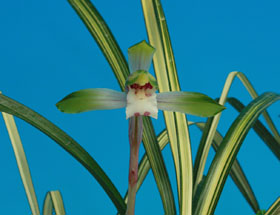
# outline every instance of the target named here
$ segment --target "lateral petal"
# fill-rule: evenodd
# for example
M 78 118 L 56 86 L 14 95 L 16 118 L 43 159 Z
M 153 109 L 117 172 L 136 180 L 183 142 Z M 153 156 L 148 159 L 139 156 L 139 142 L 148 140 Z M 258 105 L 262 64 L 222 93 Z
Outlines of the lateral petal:
M 126 105 L 126 93 L 104 88 L 98 88 L 94 89 L 86 89 L 74 92 L 70 94 L 57 103 L 56 105 L 59 110 L 66 113 L 77 113 L 89 111 L 94 110 L 115 109 L 125 107 Z
M 179 91 L 181 92 L 170 92 L 158 93 L 157 96 L 157 103 L 158 109 L 160 109 L 166 111 L 180 112 L 193 115 L 204 117 L 209 117 L 214 115 L 226 108 L 215 101 L 209 97 L 203 94 L 194 92 L 183 92 Z

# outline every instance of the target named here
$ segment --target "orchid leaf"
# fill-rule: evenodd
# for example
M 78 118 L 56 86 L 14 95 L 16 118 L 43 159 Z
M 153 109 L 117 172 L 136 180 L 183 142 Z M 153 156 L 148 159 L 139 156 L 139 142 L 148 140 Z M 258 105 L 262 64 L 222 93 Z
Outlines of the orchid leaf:
M 176 91 L 180 91 L 180 88 L 176 70 L 173 52 L 171 45 L 165 16 L 161 4 L 159 0 L 141 0 L 142 4 L 145 21 L 150 44 L 157 49 L 153 59 L 155 73 L 156 75 L 160 92 Z M 191 214 L 192 210 L 193 180 L 193 172 L 191 147 L 189 133 L 185 114 L 180 113 L 164 112 L 164 116 L 169 137 L 171 149 L 174 161 L 176 173 L 178 195 L 180 214 L 182 215 Z
M 206 162 L 211 144 L 216 130 L 222 113 L 218 113 L 220 114 L 215 115 L 210 127 L 203 150 L 200 157 L 197 156 L 195 161 L 194 174 L 194 189 L 195 189 L 202 179 L 205 167 Z M 227 97 L 233 82 L 235 78 L 241 79 L 240 80 L 246 89 L 253 99 L 257 98 L 258 96 L 257 92 L 255 90 L 250 82 L 244 74 L 240 72 L 234 71 L 229 74 L 224 85 L 224 87 L 219 100 L 219 104 L 223 105 L 226 103 Z M 280 142 L 280 137 L 278 132 L 276 128 L 267 111 L 263 111 L 262 115 L 263 113 L 264 118 L 272 132 L 275 139 L 279 144 Z
M 262 121 L 257 120 L 253 127 L 254 130 L 264 142 L 270 149 L 278 159 L 279 161 L 280 159 L 280 144 L 275 138 L 261 122 Z M 227 102 L 233 106 L 238 112 L 240 112 L 246 107 L 237 99 L 232 97 L 227 99 Z
M 125 91 L 125 82 L 129 74 L 128 66 L 124 56 L 120 48 L 105 21 L 97 10 L 91 2 L 90 0 L 67 0 L 70 4 L 77 13 L 99 46 L 104 55 L 112 69 L 119 83 L 122 90 Z
M 46 195 L 44 202 L 43 209 L 43 215 L 52 215 L 54 210 L 56 215 L 66 215 L 63 202 L 61 194 L 59 191 L 49 191 Z
M 65 150 L 69 153 L 85 167 L 99 183 L 110 198 L 119 212 L 124 215 L 126 206 L 120 194 L 114 185 L 109 178 L 95 160 L 73 139 L 63 131 L 48 120 L 34 111 L 10 98 L 0 94 L 0 111 L 8 113 L 22 119 L 33 126 L 41 131 L 52 139 L 57 143 Z
M 165 93 L 161 93 L 157 94 L 157 98 L 158 106 L 159 109 L 167 111 L 180 112 L 198 116 L 207 117 L 213 116 L 214 115 L 225 109 L 222 105 L 220 105 L 215 101 L 209 97 L 205 95 L 200 93 L 188 92 L 163 92 Z
M 75 10 L 88 29 L 92 36 L 93 36 L 110 65 L 118 81 L 120 86 L 123 91 L 125 90 L 125 82 L 129 74 L 128 65 L 121 50 L 106 23 L 102 17 L 97 10 L 89 0 L 68 0 L 71 5 Z M 143 123 L 144 127 L 143 136 L 143 143 L 149 159 L 151 164 L 152 169 L 161 197 L 163 204 L 164 209 L 166 214 L 175 214 L 175 205 L 173 193 L 171 188 L 170 181 L 164 162 L 161 152 L 158 145 L 156 141 L 156 136 L 150 119 L 143 116 Z
M 22 181 L 30 207 L 31 211 L 33 215 L 39 215 L 40 213 L 37 199 L 30 172 L 30 171 L 26 157 L 24 150 L 18 131 L 14 118 L 12 115 L 6 113 L 2 113 L 5 122 L 10 138 L 14 152 L 18 167 Z
M 273 93 L 264 93 L 251 102 L 247 107 L 242 110 L 242 111 L 233 123 L 228 131 L 225 136 L 216 154 L 207 174 L 205 183 L 200 194 L 196 207 L 194 210 L 194 215 L 212 215 L 214 212 L 222 190 L 228 175 L 239 150 L 246 136 L 253 125 L 261 113 L 269 106 L 275 102 L 280 99 L 280 95 Z
M 254 211 L 255 211 L 259 210 L 259 206 L 253 191 L 237 159 L 236 159 L 231 169 L 230 174 L 231 177 L 234 182 L 247 201 Z M 139 190 L 150 169 L 150 164 L 146 154 L 144 154 L 139 165 L 139 176 L 137 184 L 137 190 Z M 160 147 L 162 151 L 167 144 L 168 144 L 169 140 L 168 135 L 166 130 L 163 130 L 158 136 L 158 143 Z M 223 138 L 219 132 L 216 132 L 213 139 L 212 146 L 216 152 L 220 145 L 223 139 Z M 200 122 L 189 122 L 189 126 L 193 126 L 194 125 L 203 130 L 206 128 L 206 123 Z M 127 196 L 126 198 L 125 196 L 125 202 L 126 200 Z
M 280 197 L 277 198 L 277 199 L 270 207 L 266 212 L 264 215 L 279 215 L 280 213 Z
M 172 190 L 171 185 L 161 152 L 160 148 L 157 142 L 157 138 L 153 127 L 151 121 L 150 117 L 143 117 L 144 128 L 143 133 L 143 139 L 144 147 L 148 156 L 149 161 L 152 168 L 153 173 L 155 177 L 159 192 L 160 192 L 162 200 L 165 213 L 166 214 L 176 214 L 175 202 L 174 197 Z
M 258 202 L 245 174 L 240 164 L 237 159 L 233 162 L 233 164 L 230 171 L 230 175 L 233 181 L 236 185 L 253 210 L 256 212 L 260 209 L 259 206 Z M 207 122 L 205 123 L 195 123 L 203 132 L 203 133 L 197 154 L 197 156 L 200 156 L 201 150 L 203 147 L 203 143 L 205 143 L 205 138 L 207 135 L 213 118 L 209 118 Z M 216 131 L 213 139 L 212 146 L 216 153 L 223 140 L 223 138 L 221 134 L 217 131 Z M 199 196 L 200 192 L 199 191 L 199 187 L 195 192 L 195 196 Z
M 126 94 L 123 92 L 119 92 L 114 90 L 108 89 L 96 88 L 98 89 L 86 89 L 82 90 L 72 93 L 64 98 L 59 102 L 56 105 L 59 110 L 66 113 L 77 113 L 94 110 L 115 109 L 125 107 L 126 103 Z
M 128 49 L 128 59 L 130 72 L 132 73 L 139 70 L 149 71 L 149 70 L 153 56 L 155 52 L 155 48 L 154 48 L 147 43 L 146 41 L 143 41 L 134 45 Z

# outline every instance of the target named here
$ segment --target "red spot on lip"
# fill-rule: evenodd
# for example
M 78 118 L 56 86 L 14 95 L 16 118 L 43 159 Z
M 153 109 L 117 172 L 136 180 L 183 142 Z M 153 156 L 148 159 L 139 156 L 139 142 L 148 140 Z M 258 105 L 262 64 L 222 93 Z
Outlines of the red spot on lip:
M 133 89 L 138 89 L 140 86 L 141 85 L 135 83 L 129 86 Z
M 144 116 L 149 116 L 150 114 L 150 112 L 144 112 Z
M 150 89 L 153 89 L 153 87 L 149 82 L 147 87 Z
M 131 89 L 145 89 L 143 90 L 149 89 L 153 89 L 153 87 L 149 82 L 144 85 L 140 86 L 139 84 L 135 83 L 131 85 L 130 86 Z

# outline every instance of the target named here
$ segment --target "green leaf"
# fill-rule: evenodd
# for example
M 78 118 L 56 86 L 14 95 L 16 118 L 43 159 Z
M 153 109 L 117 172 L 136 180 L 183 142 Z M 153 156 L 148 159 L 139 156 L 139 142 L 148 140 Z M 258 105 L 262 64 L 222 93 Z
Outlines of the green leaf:
M 63 131 L 45 118 L 27 107 L 5 96 L 0 94 L 0 111 L 5 112 L 18 117 L 22 119 L 35 127 L 51 138 L 83 165 L 94 177 L 99 183 L 110 198 L 120 213 L 123 214 L 125 213 L 126 206 L 120 194 L 116 188 L 108 177 L 102 169 L 92 157 L 74 140 Z
M 233 162 L 230 172 L 230 175 L 232 179 L 242 194 L 249 204 L 253 210 L 253 211 L 257 212 L 260 208 L 258 202 L 252 189 L 241 167 L 237 159 Z M 202 139 L 197 153 L 197 157 L 199 157 L 202 149 L 203 147 L 203 143 L 205 143 L 205 137 L 207 136 L 213 118 L 209 118 L 207 122 L 205 123 L 195 123 L 203 132 Z M 212 146 L 216 153 L 221 144 L 223 140 L 223 139 L 222 135 L 217 131 L 216 131 L 213 139 Z M 197 189 L 195 193 L 195 196 L 199 196 L 200 194 L 199 190 Z
M 159 0 L 141 0 L 149 39 L 151 45 L 157 49 L 153 59 L 155 73 L 156 75 L 160 92 L 176 91 L 180 91 L 179 81 L 178 81 L 175 63 L 167 26 L 166 21 L 161 4 Z M 169 137 L 173 157 L 175 165 L 180 212 L 180 215 L 191 214 L 192 208 L 192 191 L 193 187 L 192 162 L 192 157 L 190 143 L 190 139 L 187 124 L 186 116 L 181 113 L 164 112 L 165 121 Z
M 66 113 L 77 113 L 94 110 L 98 110 L 113 109 L 122 108 L 126 106 L 126 93 L 104 88 L 98 88 L 96 89 L 86 89 L 74 92 L 70 94 L 64 98 L 59 102 L 56 105 L 59 110 Z
M 266 212 L 264 215 L 279 215 L 280 213 L 280 197 L 277 198 L 277 199 L 270 207 Z
M 280 159 L 280 144 L 263 124 L 258 120 L 257 120 L 253 127 L 254 130 L 264 142 L 270 149 L 278 159 L 279 161 Z M 241 112 L 244 108 L 245 107 L 238 99 L 234 98 L 228 98 L 227 100 L 229 104 L 231 104 L 237 111 Z
M 139 164 L 138 175 L 137 189 L 138 191 L 144 181 L 151 167 L 149 160 L 146 153 L 145 153 L 142 158 Z M 168 137 L 167 132 L 168 131 L 164 130 L 158 135 L 157 140 L 157 141 L 161 151 L 162 151 L 164 147 L 168 144 L 169 140 Z
M 173 194 L 169 178 L 164 162 L 159 145 L 157 143 L 157 138 L 153 127 L 151 121 L 150 117 L 143 117 L 144 128 L 143 133 L 143 139 L 144 147 L 148 156 L 153 173 L 157 183 L 158 189 L 161 195 L 162 200 L 165 213 L 166 214 L 176 214 L 175 203 Z
M 236 185 L 250 205 L 254 211 L 255 211 L 259 210 L 259 206 L 253 191 L 249 184 L 249 183 L 237 159 L 236 160 L 233 164 L 230 173 L 230 175 Z M 139 190 L 150 169 L 150 164 L 146 154 L 144 154 L 139 165 L 139 170 L 137 186 L 137 190 Z M 163 150 L 166 145 L 167 145 L 169 141 L 168 137 L 167 132 L 166 130 L 163 130 L 158 136 L 157 140 L 161 150 Z M 215 133 L 212 145 L 216 152 L 218 148 L 223 139 L 219 132 Z M 202 130 L 206 129 L 206 124 L 197 122 L 198 123 L 190 122 L 189 121 L 189 126 L 195 125 L 196 126 Z M 125 200 L 126 202 L 126 198 L 125 196 Z
M 199 197 L 197 205 L 194 215 L 209 215 L 213 214 L 220 196 L 222 190 L 233 163 L 242 144 L 247 134 L 261 113 L 270 105 L 276 101 L 280 99 L 280 95 L 273 93 L 265 93 L 260 96 L 251 102 L 240 114 L 233 123 L 227 133 L 217 152 L 211 165 L 208 173 L 206 179 L 205 184 Z
M 59 191 L 48 191 L 45 197 L 43 208 L 43 215 L 52 215 L 54 210 L 56 215 L 66 215 L 63 202 L 61 194 Z
M 205 95 L 200 93 L 188 92 L 163 92 L 165 93 L 161 93 L 157 94 L 157 98 L 158 106 L 159 109 L 167 111 L 180 112 L 198 116 L 205 117 L 209 117 L 214 115 L 221 111 L 225 108 L 209 97 Z
M 93 36 L 110 65 L 119 83 L 122 90 L 125 91 L 125 82 L 129 74 L 129 71 L 127 63 L 117 43 L 108 27 L 103 19 L 96 9 L 89 0 L 68 0 L 71 5 L 85 24 L 89 31 Z M 159 146 L 157 145 L 156 138 L 151 121 L 150 119 L 144 117 L 143 122 L 144 126 L 143 137 L 143 141 L 145 149 L 152 166 L 152 170 L 160 193 L 163 204 L 164 209 L 166 214 L 174 214 L 175 205 L 172 191 L 168 174 L 166 170 Z
M 141 42 L 134 45 L 128 49 L 128 59 L 130 71 L 131 73 L 135 72 L 139 70 L 149 71 L 149 70 L 151 63 L 155 50 L 153 47 L 148 44 L 147 44 L 146 40 Z
M 67 0 L 70 4 L 77 13 L 99 46 L 104 55 L 112 69 L 119 83 L 122 90 L 125 91 L 125 82 L 130 72 L 129 71 L 127 63 L 123 54 L 120 48 L 107 25 L 105 21 L 90 1 L 91 0 Z
M 203 175 L 206 162 L 211 144 L 216 130 L 221 116 L 221 112 L 214 117 L 214 118 L 205 141 L 204 147 L 200 157 L 196 157 L 194 173 L 194 189 L 195 191 L 198 184 L 199 184 L 201 180 Z M 244 74 L 240 72 L 235 72 L 230 73 L 227 78 L 221 95 L 219 100 L 219 104 L 224 105 L 226 102 L 228 94 L 234 79 L 238 77 L 251 96 L 254 100 L 258 96 L 255 90 L 252 85 Z M 263 115 L 277 142 L 280 144 L 280 137 L 276 128 L 269 115 L 266 111 L 263 111 Z
M 39 215 L 40 213 L 36 195 L 35 192 L 31 176 L 27 160 L 25 154 L 24 150 L 14 119 L 12 115 L 6 113 L 2 113 L 5 122 L 10 138 L 15 155 L 20 174 L 25 190 L 28 200 L 31 211 L 33 215 Z M 0 96 L 2 95 L 0 92 Z
M 255 214 L 258 215 L 265 215 L 265 210 L 260 210 Z

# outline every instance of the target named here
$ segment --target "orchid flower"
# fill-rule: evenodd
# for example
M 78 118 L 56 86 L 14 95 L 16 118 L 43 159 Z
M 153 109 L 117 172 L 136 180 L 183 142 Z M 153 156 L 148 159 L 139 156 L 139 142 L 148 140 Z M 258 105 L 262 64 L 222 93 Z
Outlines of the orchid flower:
M 170 92 L 156 93 L 158 86 L 155 78 L 148 72 L 155 50 L 155 49 L 144 41 L 128 48 L 128 56 L 129 68 L 131 73 L 128 77 L 126 83 L 126 88 L 125 92 L 119 92 L 114 90 L 102 88 L 96 89 L 86 89 L 75 92 L 67 96 L 57 103 L 57 108 L 61 111 L 67 113 L 77 113 L 94 110 L 114 109 L 126 107 L 126 119 L 129 119 L 129 132 L 130 152 L 129 175 L 128 201 L 126 215 L 134 215 L 134 211 L 138 176 L 138 165 L 139 147 L 142 140 L 143 125 L 142 116 L 149 116 L 157 119 L 159 110 L 179 112 L 206 117 L 213 116 L 225 108 L 204 94 L 191 92 Z

